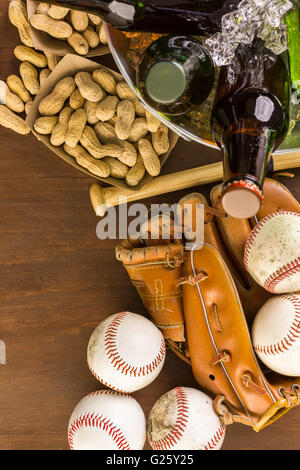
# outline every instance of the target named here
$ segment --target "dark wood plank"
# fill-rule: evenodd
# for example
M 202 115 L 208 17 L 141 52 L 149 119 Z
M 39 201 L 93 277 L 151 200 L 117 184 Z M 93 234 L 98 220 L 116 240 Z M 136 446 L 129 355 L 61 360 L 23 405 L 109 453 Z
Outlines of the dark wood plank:
M 0 365 L 0 449 L 68 449 L 66 434 L 69 416 L 78 400 L 86 394 L 101 387 L 90 373 L 86 364 L 86 348 L 89 337 L 96 325 L 108 315 L 125 309 L 144 314 L 144 309 L 124 270 L 114 256 L 115 240 L 99 241 L 96 236 L 96 219 L 89 200 L 89 187 L 93 180 L 70 167 L 53 154 L 32 136 L 22 137 L 9 130 L 0 128 L 0 307 L 0 338 L 7 343 L 7 365 Z M 223 449 L 296 449 L 300 446 L 298 437 L 300 413 L 299 407 L 258 435 L 243 425 L 229 426 Z M 197 387 L 189 367 L 168 351 L 164 370 L 153 384 L 134 394 L 147 415 L 155 402 L 162 394 L 178 385 Z M 181 140 L 165 166 L 165 173 L 216 161 L 220 158 L 220 153 L 192 143 L 187 143 Z M 17 32 L 8 22 L 5 2 L 0 3 L 0 79 L 18 70 L 18 64 L 13 55 L 13 49 L 18 42 Z M 182 191 L 151 199 L 146 202 L 175 202 L 187 191 Z M 286 181 L 287 185 L 300 200 L 299 178 L 300 171 L 296 170 L 296 179 Z M 208 197 L 211 186 L 197 188 Z M 110 56 L 102 59 L 107 66 L 114 64 Z

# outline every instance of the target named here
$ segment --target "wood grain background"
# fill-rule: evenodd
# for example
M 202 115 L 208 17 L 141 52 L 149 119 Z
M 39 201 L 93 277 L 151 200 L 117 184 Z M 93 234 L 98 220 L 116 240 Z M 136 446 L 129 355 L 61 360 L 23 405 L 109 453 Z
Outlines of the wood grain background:
M 31 135 L 24 137 L 0 127 L 0 339 L 6 342 L 8 362 L 0 367 L 0 449 L 68 449 L 66 436 L 69 417 L 76 403 L 85 395 L 101 387 L 88 370 L 86 363 L 86 349 L 89 337 L 97 324 L 107 316 L 124 309 L 144 314 L 144 309 L 124 270 L 114 256 L 115 240 L 99 241 L 96 236 L 97 221 L 89 200 L 89 187 L 93 180 L 66 164 Z M 223 449 L 299 449 L 300 406 L 258 434 L 244 426 L 236 424 L 228 427 Z M 178 385 L 197 387 L 189 367 L 168 351 L 166 362 L 162 372 L 153 384 L 134 394 L 147 416 L 155 401 L 164 393 Z M 162 171 L 170 172 L 216 161 L 220 158 L 220 153 L 195 144 L 180 141 Z M 2 0 L 0 8 L 0 80 L 19 69 L 12 50 L 18 43 L 18 36 L 14 27 L 9 24 L 7 16 L 7 2 Z M 300 200 L 300 171 L 296 170 L 294 179 L 282 180 Z M 176 202 L 186 191 L 153 198 L 150 202 Z M 105 65 L 114 67 L 111 56 L 102 59 Z M 210 186 L 197 188 L 208 196 Z

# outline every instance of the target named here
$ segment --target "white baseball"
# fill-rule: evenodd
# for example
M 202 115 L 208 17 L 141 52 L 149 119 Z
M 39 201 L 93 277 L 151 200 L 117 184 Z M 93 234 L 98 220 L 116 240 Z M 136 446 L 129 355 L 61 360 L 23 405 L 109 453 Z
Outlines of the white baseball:
M 139 404 L 133 397 L 109 390 L 100 390 L 86 396 L 80 400 L 74 409 L 70 418 L 68 429 L 68 437 L 69 445 L 72 450 L 140 450 L 144 447 L 146 436 L 146 420 L 142 409 Z
M 300 214 L 289 211 L 278 211 L 267 216 L 260 221 L 252 231 L 246 243 L 244 255 L 244 263 L 247 270 L 257 283 L 270 292 L 278 294 L 294 292 L 300 290 Z
M 123 392 L 133 392 L 149 385 L 159 374 L 163 366 L 165 358 L 165 343 L 164 338 L 161 332 L 151 321 L 140 315 L 129 312 L 121 312 L 110 316 L 98 325 L 92 334 L 88 343 L 87 358 L 88 366 L 95 377 L 102 383 L 110 388 Z
M 272 370 L 287 376 L 300 376 L 300 295 L 296 294 L 285 294 L 287 295 L 274 296 L 265 303 L 258 312 L 255 318 L 252 328 L 252 340 L 254 349 L 262 362 Z
M 186 387 L 178 387 L 163 395 L 155 404 L 150 413 L 147 425 L 147 437 L 152 448 L 156 450 L 217 450 L 221 448 L 225 434 L 225 427 L 221 424 L 220 420 L 213 407 L 213 402 L 211 398 L 199 390 Z

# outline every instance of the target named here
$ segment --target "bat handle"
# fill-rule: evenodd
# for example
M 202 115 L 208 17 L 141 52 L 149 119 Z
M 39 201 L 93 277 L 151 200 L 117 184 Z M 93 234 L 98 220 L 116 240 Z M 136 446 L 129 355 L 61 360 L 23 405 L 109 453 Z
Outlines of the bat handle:
M 97 216 L 103 217 L 109 207 L 117 206 L 123 202 L 130 202 L 141 199 L 144 197 L 148 197 L 147 194 L 147 190 L 145 194 L 141 191 L 134 191 L 123 188 L 120 188 L 112 186 L 103 187 L 98 183 L 93 183 L 90 188 L 90 198 L 94 209 Z M 159 193 L 163 192 L 160 189 Z
M 103 189 L 100 185 L 99 183 L 93 183 L 90 188 L 90 197 L 92 205 L 97 216 L 103 217 L 105 215 L 107 208 L 105 203 L 105 199 Z
M 138 191 L 134 191 L 124 188 L 112 187 L 114 186 L 103 187 L 98 183 L 93 183 L 90 189 L 90 196 L 93 207 L 97 216 L 103 217 L 109 207 L 116 206 L 125 201 L 130 202 L 170 192 L 189 188 L 222 180 L 223 172 L 223 167 L 221 161 L 204 166 L 156 177 L 144 187 Z M 281 171 L 286 169 L 300 167 L 300 151 L 287 154 L 277 154 L 273 155 L 273 167 L 274 171 Z

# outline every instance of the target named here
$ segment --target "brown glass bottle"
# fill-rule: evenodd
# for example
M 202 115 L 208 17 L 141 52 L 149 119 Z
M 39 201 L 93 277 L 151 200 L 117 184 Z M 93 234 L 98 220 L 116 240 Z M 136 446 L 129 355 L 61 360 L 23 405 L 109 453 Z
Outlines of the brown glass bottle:
M 233 64 L 222 68 L 212 116 L 212 132 L 216 142 L 223 152 L 224 176 L 224 183 L 221 197 L 224 210 L 230 215 L 241 218 L 249 218 L 256 214 L 261 204 L 263 196 L 262 189 L 267 166 L 270 160 L 272 152 L 276 150 L 286 135 L 289 123 L 290 82 L 288 68 L 284 55 L 277 56 L 265 48 L 263 42 L 257 38 L 250 46 L 241 45 L 238 49 Z
M 109 0 L 44 0 L 48 3 L 69 7 L 76 9 L 82 9 L 101 16 L 107 22 L 120 29 L 130 31 L 139 31 L 163 33 L 178 34 L 201 35 L 208 35 L 220 30 L 221 20 L 222 16 L 227 13 L 236 9 L 241 0 L 119 0 L 115 1 Z

